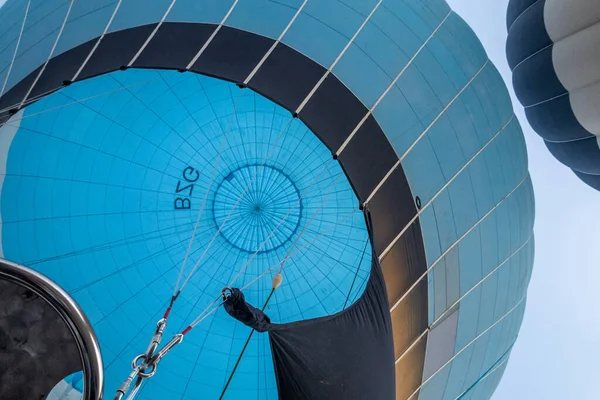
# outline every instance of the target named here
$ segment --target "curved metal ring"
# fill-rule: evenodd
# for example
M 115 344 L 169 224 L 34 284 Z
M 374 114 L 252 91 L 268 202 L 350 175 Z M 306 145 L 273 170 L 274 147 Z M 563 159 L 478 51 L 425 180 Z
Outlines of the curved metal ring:
M 17 284 L 34 292 L 55 310 L 68 327 L 73 336 L 78 347 L 83 369 L 84 378 L 83 399 L 88 400 L 101 400 L 104 381 L 101 353 L 98 341 L 89 321 L 79 306 L 69 294 L 48 278 L 33 270 L 21 265 L 0 258 L 0 278 Z
M 150 372 L 144 372 L 140 371 L 138 374 L 139 377 L 145 378 L 149 378 L 153 376 L 156 372 L 156 364 L 151 364 L 152 369 L 151 370 Z
M 140 370 L 137 375 L 143 378 L 148 378 L 153 376 L 156 372 L 157 366 L 155 362 L 149 363 L 151 364 L 146 364 L 145 359 L 145 354 L 140 354 L 134 358 L 132 362 L 132 369 L 136 369 L 136 368 L 140 367 Z M 146 372 L 147 368 L 151 368 L 150 372 Z M 137 362 L 140 360 L 145 360 L 140 363 Z
M 140 354 L 134 358 L 132 362 L 132 369 L 135 369 L 139 365 L 143 363 L 138 364 L 138 362 L 139 360 L 144 358 L 145 356 L 144 354 Z

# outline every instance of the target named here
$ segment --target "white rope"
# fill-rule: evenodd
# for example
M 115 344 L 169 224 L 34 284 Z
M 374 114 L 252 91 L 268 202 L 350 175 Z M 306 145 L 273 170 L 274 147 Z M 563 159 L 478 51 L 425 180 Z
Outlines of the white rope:
M 260 251 L 267 243 L 270 239 L 278 230 L 296 208 L 300 204 L 302 200 L 318 180 L 327 168 L 327 164 L 325 164 L 319 173 L 304 191 L 301 196 L 297 199 L 284 216 L 276 226 L 264 240 L 250 258 L 233 279 L 227 286 L 232 286 L 237 279 L 246 269 L 253 259 L 257 256 Z
M 354 41 L 359 34 L 366 25 L 372 16 L 382 3 L 382 0 L 379 0 L 378 2 L 357 30 L 349 41 L 338 55 L 334 61 L 330 66 L 325 73 L 316 84 L 298 107 L 295 112 L 295 114 L 299 114 L 321 85 L 329 75 Z
M 516 309 L 522 304 L 526 297 L 525 295 L 522 299 L 518 301 L 514 307 L 513 307 L 500 318 L 485 330 L 467 344 L 459 351 L 440 367 L 428 378 L 419 385 L 419 387 L 405 400 L 409 400 L 418 393 L 421 388 L 425 385 L 443 369 L 453 361 L 468 348 L 476 342 L 480 338 L 492 329 L 501 322 L 507 317 Z
M 422 339 L 424 335 L 430 331 L 435 328 L 435 326 L 447 316 L 447 314 L 454 310 L 456 306 L 478 287 L 490 277 L 498 271 L 504 265 L 508 262 L 528 244 L 531 241 L 532 237 L 531 235 L 523 244 L 506 258 L 495 268 L 486 275 L 486 276 L 481 279 L 464 294 L 458 299 L 441 314 L 434 322 L 430 324 L 418 338 L 414 340 L 410 347 L 406 350 L 397 358 L 395 362 L 396 364 Z
M 358 124 L 337 151 L 336 154 L 338 156 L 342 153 L 354 136 L 385 97 L 394 86 L 400 78 L 426 46 L 439 30 L 454 11 L 450 11 L 420 47 L 398 74 L 368 112 Z
M 64 30 L 66 24 L 71 12 L 73 4 L 75 0 L 71 0 L 70 4 L 58 34 L 54 42 L 53 46 L 47 59 L 27 93 L 20 104 L 19 108 L 22 108 L 25 102 L 33 90 L 35 86 L 44 72 L 48 64 L 52 58 Z
M 27 99 L 23 105 L 26 106 L 36 101 L 57 90 L 59 89 L 57 88 L 53 89 L 51 89 L 38 95 L 33 96 Z M 18 108 L 20 103 L 13 103 L 13 104 L 4 108 L 0 110 L 0 114 L 4 114 L 14 112 L 16 108 Z
M 416 338 L 410 346 L 395 360 L 395 364 L 398 364 L 403 358 L 403 357 L 411 351 L 425 336 L 431 329 L 431 327 L 429 327 L 424 330 L 420 336 Z
M 277 46 L 281 41 L 292 25 L 304 8 L 308 1 L 309 0 L 304 0 L 303 2 L 294 15 L 288 24 L 267 52 L 244 81 L 244 85 L 247 85 L 250 81 L 255 75 Z
M 31 0 L 29 0 L 27 4 L 23 20 L 18 38 L 16 45 L 11 62 L 8 69 L 2 89 L 0 92 L 0 99 L 4 93 L 10 75 L 12 71 L 13 66 L 17 56 L 25 26 L 29 11 Z
M 82 103 L 93 99 L 102 97 L 108 95 L 137 86 L 146 84 L 161 78 L 157 77 L 145 81 L 125 86 L 121 85 L 119 88 L 106 92 L 95 95 L 72 102 L 68 103 L 55 107 L 51 108 L 35 113 L 30 114 L 13 120 L 11 122 L 21 121 L 25 119 L 37 116 L 43 114 L 61 109 L 70 106 Z M 45 94 L 40 96 L 44 98 Z M 49 92 L 52 92 L 56 89 L 54 89 Z
M 286 254 L 286 258 L 290 254 L 292 250 L 298 243 L 308 228 L 322 209 L 325 203 L 333 191 L 338 182 L 343 175 L 343 172 L 340 172 L 334 182 L 331 186 L 327 194 L 321 203 L 319 207 L 315 212 L 309 221 L 298 236 L 293 244 Z M 283 270 L 284 266 L 284 262 L 282 262 L 279 272 L 280 274 Z
M 156 34 L 164 22 L 171 11 L 177 0 L 172 0 L 167 10 L 159 22 L 155 27 L 144 43 L 128 64 L 127 67 L 131 67 L 139 57 Z
M 398 167 L 411 151 L 422 139 L 436 123 L 446 112 L 450 107 L 480 74 L 489 63 L 489 59 L 487 59 L 483 65 L 477 72 L 453 98 L 440 112 L 436 117 L 409 147 L 392 167 L 375 188 L 365 202 L 365 204 L 369 202 L 392 174 Z
M 413 217 L 393 240 L 389 244 L 382 252 L 380 256 L 381 261 L 389 252 L 406 231 L 414 222 L 437 198 L 445 189 L 449 187 L 452 182 L 483 152 L 486 148 L 490 146 L 493 141 L 503 132 L 513 120 L 515 115 L 513 114 L 506 124 L 492 137 L 488 141 L 485 145 L 470 158 L 442 187 Z
M 230 8 L 224 17 L 216 28 L 198 52 L 186 67 L 186 70 L 188 70 L 193 66 L 209 45 L 225 23 L 233 11 L 239 1 L 240 0 L 235 0 Z
M 520 187 L 526 181 L 530 174 L 527 174 L 513 190 L 506 195 L 483 216 L 468 230 L 437 258 L 432 264 L 415 282 L 395 304 L 391 307 L 390 312 L 399 306 L 399 305 L 412 291 L 431 271 L 450 251 L 454 248 L 469 234 L 478 226 L 490 215 Z
M 318 235 L 313 239 L 302 246 L 294 252 L 285 256 L 281 261 L 279 261 L 271 267 L 267 269 L 261 274 L 240 289 L 242 291 L 253 284 L 260 279 L 289 259 L 296 255 L 313 244 L 319 239 L 325 235 L 329 233 L 339 225 L 346 221 L 356 213 L 357 209 L 354 209 L 345 217 L 337 222 L 327 230 L 323 232 Z
M 224 134 L 216 162 L 213 168 L 210 181 L 207 189 L 200 209 L 194 227 L 186 252 L 178 277 L 174 290 L 173 296 L 176 296 L 181 279 L 196 235 L 198 226 L 206 206 L 209 194 L 216 177 L 217 170 L 221 160 L 227 141 L 227 137 L 230 132 L 234 117 L 235 117 L 238 104 L 242 96 L 242 89 L 239 89 L 238 95 L 233 107 L 233 111 L 229 119 L 227 127 Z
M 256 170 L 252 178 L 243 191 L 232 208 L 223 221 L 200 257 L 188 275 L 179 289 L 180 292 L 187 284 L 208 252 L 212 245 L 235 210 L 262 169 L 270 157 L 279 142 L 287 132 L 292 123 L 295 118 L 291 118 L 269 150 L 262 163 Z
M 203 321 L 209 316 L 218 310 L 218 308 L 222 306 L 225 303 L 221 302 L 221 303 L 215 306 L 214 306 L 221 298 L 221 296 L 217 296 L 198 316 L 188 325 L 193 328 L 199 324 Z
M 106 35 L 121 5 L 123 0 L 119 0 L 102 34 L 98 39 L 82 64 L 72 78 L 71 81 L 75 81 L 79 76 L 95 52 Z
M 358 210 L 354 209 L 347 215 L 338 221 L 326 230 L 322 232 L 310 241 L 300 247 L 292 253 L 289 252 L 282 260 L 273 265 L 251 281 L 239 289 L 243 291 L 252 285 L 286 261 L 293 257 L 312 245 L 319 239 L 332 231 L 338 226 L 353 216 Z M 213 307 L 221 297 L 221 295 L 212 301 L 193 321 L 190 325 L 193 328 L 203 321 L 217 310 L 223 303 L 218 304 L 217 306 Z
M 320 212 L 323 206 L 332 192 L 343 173 L 344 172 L 340 172 L 334 182 L 331 186 L 328 193 L 323 199 L 319 208 L 315 212 L 310 220 L 301 232 L 296 239 L 294 243 L 288 251 L 286 257 L 290 254 L 291 250 L 295 247 L 299 240 L 304 234 L 309 226 Z M 258 253 L 260 249 L 258 249 L 246 264 L 240 270 L 234 277 L 228 285 L 230 288 L 239 277 L 246 269 L 252 260 Z M 313 182 L 305 192 L 303 195 L 304 196 L 316 182 L 318 178 L 325 170 L 327 166 L 326 164 L 319 175 L 313 181 Z M 272 234 L 276 231 L 284 220 L 282 220 L 275 230 L 270 234 Z M 280 274 L 283 268 L 283 263 L 282 261 L 281 265 Z M 284 218 L 287 219 L 291 210 Z M 267 242 L 265 241 L 261 246 L 261 248 Z M 300 198 L 295 205 L 300 203 Z

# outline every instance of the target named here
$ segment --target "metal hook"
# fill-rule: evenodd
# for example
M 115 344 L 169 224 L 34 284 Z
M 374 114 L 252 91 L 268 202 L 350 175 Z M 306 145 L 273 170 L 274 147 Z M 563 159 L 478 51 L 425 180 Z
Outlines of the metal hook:
M 226 301 L 233 293 L 232 289 L 228 287 L 224 287 L 221 292 L 221 295 L 224 301 Z
M 158 364 L 164 356 L 183 340 L 183 334 L 177 334 L 161 349 L 157 353 L 156 351 L 162 339 L 163 334 L 166 327 L 166 319 L 163 318 L 157 322 L 157 327 L 145 353 L 140 354 L 133 359 L 132 364 L 132 370 L 125 381 L 118 387 L 114 400 L 122 400 L 125 395 L 129 393 L 127 400 L 133 400 L 137 394 L 144 380 L 153 376 L 156 372 Z M 135 379 L 135 385 L 131 386 Z

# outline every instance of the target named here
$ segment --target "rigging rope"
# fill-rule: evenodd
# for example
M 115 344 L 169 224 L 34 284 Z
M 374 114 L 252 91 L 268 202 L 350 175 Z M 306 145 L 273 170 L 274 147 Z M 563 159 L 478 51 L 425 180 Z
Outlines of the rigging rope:
M 16 119 L 10 122 L 17 122 L 29 118 L 50 112 L 81 103 L 108 95 L 124 90 L 141 85 L 144 85 L 150 82 L 160 79 L 160 77 L 155 77 L 155 78 L 125 86 L 122 86 L 116 89 L 98 94 L 85 98 L 41 111 Z M 46 96 L 51 93 L 52 93 L 62 88 L 58 88 L 49 90 L 43 93 L 29 98 L 22 106 L 27 106 Z M 13 104 L 0 110 L 0 114 L 14 111 L 17 104 Z
M 221 224 L 201 256 L 196 263 L 177 292 L 180 293 L 189 281 L 206 255 L 227 222 L 255 180 L 259 172 L 264 166 L 272 154 L 275 149 L 275 147 L 287 132 L 292 123 L 295 118 L 293 116 L 289 121 L 269 150 L 262 163 L 257 169 L 249 183 L 246 186 L 243 192 L 238 198 L 236 202 Z
M 227 141 L 227 137 L 230 132 L 233 119 L 236 113 L 237 108 L 243 88 L 240 88 L 235 102 L 233 108 L 233 112 L 230 117 L 228 123 L 227 128 L 224 134 L 216 162 L 212 171 L 211 178 L 201 205 L 189 243 L 186 252 L 173 293 L 174 298 L 177 294 L 177 289 L 179 286 L 188 258 L 196 233 L 208 199 L 209 194 L 215 179 L 217 170 L 221 160 Z
M 262 161 L 207 245 L 184 279 L 185 268 L 192 252 L 192 247 L 197 234 L 198 228 L 207 204 L 209 195 L 216 178 L 218 169 L 228 142 L 228 137 L 231 132 L 233 121 L 237 116 L 237 108 L 244 88 L 240 88 L 227 124 L 209 182 L 190 237 L 173 292 L 171 299 L 162 319 L 158 321 L 155 333 L 145 353 L 138 356 L 133 360 L 131 373 L 119 389 L 115 399 L 121 399 L 133 386 L 128 399 L 135 397 L 144 379 L 153 376 L 161 359 L 177 345 L 181 343 L 185 335 L 218 310 L 224 303 L 220 298 L 225 298 L 224 291 L 208 304 L 187 327 L 174 336 L 164 347 L 157 351 L 158 347 L 167 324 L 167 319 L 177 298 L 197 271 L 217 238 L 271 156 L 279 143 L 289 130 L 295 118 L 291 118 L 271 145 Z M 279 267 L 279 272 L 273 277 L 271 290 L 261 310 L 265 310 L 275 291 L 281 283 L 283 269 L 286 261 L 303 250 L 355 213 L 356 209 L 346 218 L 335 223 L 328 231 L 321 233 L 296 251 L 300 241 L 321 211 L 343 175 L 343 171 L 340 171 L 318 207 L 281 260 L 244 286 L 241 290 L 244 290 L 274 269 Z M 230 281 L 229 286 L 234 284 L 273 236 L 290 216 L 293 211 L 307 194 L 319 180 L 329 165 L 325 162 L 322 169 L 289 209 L 279 222 L 263 240 L 252 255 Z M 254 331 L 252 330 L 227 382 L 221 395 L 223 397 L 230 383 L 250 341 Z
M 246 340 L 244 345 L 239 356 L 236 361 L 227 381 L 218 400 L 222 400 L 228 388 L 239 365 L 246 350 L 255 331 L 255 329 L 252 329 Z M 263 306 L 261 311 L 264 312 L 277 287 L 281 284 L 281 280 L 276 282 L 276 277 L 282 277 L 278 274 L 273 279 L 272 289 Z

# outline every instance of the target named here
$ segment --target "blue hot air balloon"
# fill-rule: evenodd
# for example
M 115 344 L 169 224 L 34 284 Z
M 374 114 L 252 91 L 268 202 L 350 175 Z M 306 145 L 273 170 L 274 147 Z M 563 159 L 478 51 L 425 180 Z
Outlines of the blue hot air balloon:
M 138 399 L 451 399 L 490 398 L 503 373 L 522 320 L 533 261 L 533 195 L 524 140 L 505 85 L 471 29 L 441 0 L 9 0 L 0 10 L 0 152 L 1 256 L 48 275 L 75 298 L 87 315 L 100 341 L 105 373 L 105 397 L 110 398 L 132 370 L 132 359 L 145 352 L 159 320 L 168 316 L 163 343 L 184 334 L 140 387 Z
M 600 190 L 600 151 L 598 137 L 600 133 L 600 26 L 600 6 L 596 0 L 557 1 L 512 0 L 509 4 L 507 21 L 508 27 L 507 57 L 513 73 L 513 82 L 516 94 L 524 107 L 530 124 L 541 137 L 554 157 L 567 166 L 583 181 L 593 188 Z

